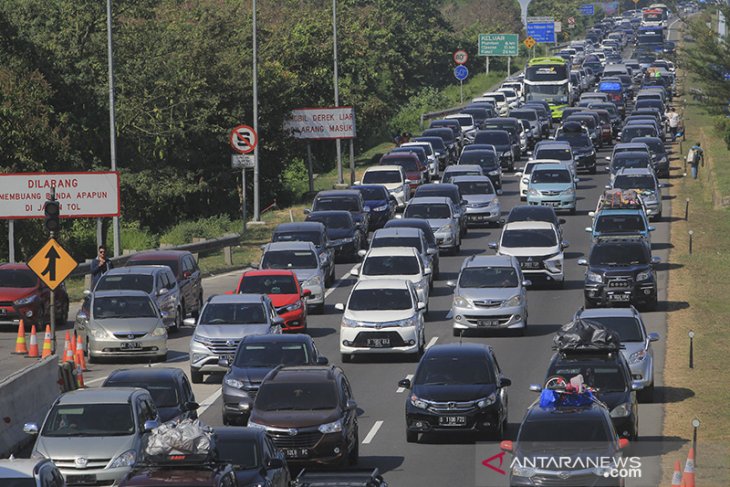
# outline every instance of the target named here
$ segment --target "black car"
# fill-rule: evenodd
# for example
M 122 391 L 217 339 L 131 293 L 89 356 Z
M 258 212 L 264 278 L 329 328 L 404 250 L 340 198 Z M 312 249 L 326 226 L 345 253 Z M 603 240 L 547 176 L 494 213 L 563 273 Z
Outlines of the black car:
M 561 225 L 566 223 L 566 220 L 562 218 L 558 218 L 556 213 L 553 207 L 541 205 L 520 205 L 512 208 L 506 219 L 506 223 L 525 221 L 542 221 L 552 223 L 558 230 L 562 237 L 562 229 Z
M 475 164 L 481 167 L 484 175 L 488 176 L 495 188 L 500 191 L 502 187 L 502 171 L 499 159 L 493 151 L 489 150 L 470 150 L 462 152 L 462 153 L 457 164 Z
M 439 120 L 432 120 L 429 125 L 429 128 L 442 128 L 446 127 L 450 128 L 453 132 L 456 138 L 459 149 L 463 146 L 463 134 L 461 126 L 457 120 L 453 119 L 441 119 Z
M 303 469 L 292 484 L 292 487 L 388 487 L 387 483 L 382 476 L 377 468 L 373 469 L 341 470 L 317 470 Z
M 330 247 L 335 250 L 335 260 L 339 257 L 353 261 L 357 259 L 357 252 L 364 247 L 363 235 L 361 230 L 354 220 L 351 212 L 343 210 L 331 210 L 329 211 L 314 211 L 307 214 L 306 221 L 320 222 L 325 225 L 328 238 L 330 243 Z
M 237 485 L 245 486 L 289 487 L 291 480 L 285 457 L 282 451 L 278 449 L 262 429 L 234 427 L 214 427 L 215 443 L 218 458 L 220 462 L 231 464 L 237 481 Z
M 366 242 L 368 227 L 369 229 L 369 215 L 365 208 L 364 199 L 362 195 L 359 191 L 349 189 L 347 190 L 336 190 L 320 191 L 315 197 L 313 201 L 311 211 L 344 210 L 350 212 L 354 221 L 361 233 L 363 242 Z
M 622 305 L 632 304 L 645 310 L 655 310 L 657 305 L 657 283 L 654 264 L 659 262 L 659 258 L 651 256 L 650 246 L 644 239 L 601 239 L 592 245 L 588 259 L 579 259 L 577 264 L 587 266 L 585 281 L 584 295 L 586 308 L 599 306 Z
M 595 174 L 597 169 L 596 162 L 596 151 L 591 139 L 588 135 L 581 133 L 563 133 L 557 136 L 555 140 L 562 141 L 567 141 L 570 145 L 574 155 L 577 169 L 586 169 L 590 174 Z
M 458 212 L 458 216 L 460 224 L 460 233 L 463 237 L 467 232 L 466 202 L 462 197 L 458 186 L 448 183 L 429 183 L 418 187 L 412 198 L 421 197 L 436 197 L 441 196 L 448 197 L 453 202 L 454 206 Z
M 515 153 L 513 149 L 512 136 L 505 130 L 488 130 L 477 130 L 474 142 L 476 144 L 488 144 L 494 146 L 497 152 L 500 161 L 501 167 L 510 171 L 514 171 L 515 157 Z
M 546 138 L 549 134 L 552 123 L 552 116 L 550 108 L 548 102 L 541 101 L 531 100 L 522 105 L 522 108 L 528 108 L 535 109 L 538 113 L 541 122 L 542 128 L 541 126 L 542 131 L 541 135 Z
M 508 396 L 505 388 L 512 384 L 508 378 L 504 377 L 491 347 L 474 343 L 436 345 L 429 348 L 420 361 L 413 380 L 403 378 L 398 385 L 411 390 L 405 405 L 406 433 L 407 442 L 417 442 L 420 433 L 451 431 L 468 431 L 502 438 L 507 424 Z
M 618 437 L 607 408 L 601 402 L 588 400 L 585 405 L 576 406 L 570 405 L 541 406 L 538 402 L 533 403 L 527 410 L 514 441 L 506 440 L 500 443 L 501 450 L 512 453 L 509 484 L 516 487 L 542 485 L 568 486 L 573 485 L 604 487 L 623 487 L 623 480 L 616 475 L 612 476 L 611 464 L 606 468 L 580 468 L 586 465 L 601 465 L 608 459 L 618 458 L 629 443 L 627 439 Z M 540 463 L 548 458 L 566 463 Z
M 633 143 L 644 143 L 649 147 L 652 159 L 652 166 L 658 178 L 659 177 L 669 177 L 669 158 L 664 144 L 660 138 L 656 137 L 637 137 L 632 140 Z
M 431 128 L 424 130 L 420 137 L 416 138 L 416 140 L 422 140 L 422 137 L 440 137 L 447 150 L 447 154 L 446 165 L 454 163 L 456 161 L 459 148 L 458 140 L 451 128 L 445 127 L 439 128 Z
M 357 405 L 353 398 L 352 387 L 341 368 L 334 366 L 297 366 L 293 367 L 278 367 L 267 374 L 254 401 L 246 400 L 244 404 L 251 408 L 248 426 L 265 429 L 277 448 L 281 448 L 290 463 L 355 465 L 359 458 L 359 442 Z
M 281 365 L 325 365 L 329 362 L 326 357 L 320 355 L 311 337 L 306 334 L 272 334 L 270 335 L 249 335 L 244 337 L 239 344 L 231 364 L 225 358 L 220 364 L 229 368 L 222 380 L 222 415 L 224 424 L 245 424 L 248 417 L 248 411 L 243 411 L 239 405 L 243 399 L 254 399 L 264 377 L 272 370 Z
M 272 235 L 272 242 L 304 241 L 313 243 L 318 253 L 324 269 L 325 270 L 326 286 L 331 285 L 335 279 L 335 263 L 334 254 L 327 233 L 326 227 L 323 223 L 314 221 L 298 222 L 283 223 L 276 226 Z
M 523 130 L 521 123 L 516 118 L 508 117 L 498 117 L 485 120 L 482 124 L 482 128 L 485 130 L 505 130 L 510 134 L 513 156 L 515 161 L 519 161 L 522 155 L 522 150 L 520 144 L 520 135 Z
M 473 107 L 467 107 L 459 111 L 461 113 L 472 115 L 474 122 L 476 127 L 479 127 L 482 122 L 488 118 L 493 117 L 493 111 L 483 107 L 471 106 Z
M 112 372 L 103 383 L 101 387 L 139 387 L 148 390 L 156 405 L 161 422 L 166 422 L 175 419 L 197 418 L 197 410 L 199 406 L 195 399 L 189 380 L 181 368 L 161 368 L 147 368 L 119 369 Z
M 401 219 L 394 219 L 387 222 L 384 228 L 417 228 L 422 230 L 427 241 L 430 249 L 432 249 L 432 259 L 433 279 L 439 279 L 439 267 L 440 263 L 439 252 L 439 248 L 433 230 L 427 220 L 423 219 L 409 218 L 403 218 Z
M 436 157 L 439 162 L 439 167 L 442 171 L 450 161 L 450 153 L 449 149 L 444 142 L 443 138 L 439 136 L 420 136 L 412 139 L 413 142 L 426 142 L 430 143 L 435 153 Z
M 377 184 L 372 184 L 368 185 L 360 185 L 354 186 L 350 189 L 356 190 L 362 193 L 365 204 L 365 209 L 369 214 L 369 231 L 373 231 L 383 227 L 387 221 L 393 218 L 396 213 L 397 203 L 394 197 L 390 194 L 385 186 Z

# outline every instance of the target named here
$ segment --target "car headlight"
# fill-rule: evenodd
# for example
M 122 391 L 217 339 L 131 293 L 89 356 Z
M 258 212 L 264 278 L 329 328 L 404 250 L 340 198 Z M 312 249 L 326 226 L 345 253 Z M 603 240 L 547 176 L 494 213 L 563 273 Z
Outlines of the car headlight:
M 631 354 L 629 357 L 629 362 L 632 364 L 636 364 L 642 362 L 647 357 L 648 353 L 646 350 L 641 350 Z
M 410 401 L 413 406 L 421 409 L 425 409 L 429 406 L 428 405 L 425 401 L 419 398 L 414 394 L 412 394 L 410 398 Z
M 409 318 L 393 322 L 391 323 L 395 326 L 402 327 L 413 327 L 417 326 L 417 320 L 415 316 Z
M 163 336 L 167 335 L 167 331 L 165 327 L 158 327 L 154 329 L 152 333 L 153 336 Z
M 522 183 L 525 184 L 529 184 L 529 178 L 522 178 Z
M 511 472 L 513 476 L 522 477 L 531 477 L 535 475 L 535 469 L 532 467 L 522 466 L 516 463 L 512 468 L 512 472 Z
M 380 212 L 385 211 L 388 209 L 388 205 L 384 205 L 376 207 L 375 208 L 371 210 L 375 212 Z
M 530 188 L 528 191 L 528 195 L 533 196 L 540 196 L 541 194 L 539 191 L 533 188 Z
M 591 272 L 590 271 L 586 273 L 586 280 L 597 283 L 603 283 L 603 279 L 601 275 L 597 273 Z
M 425 278 L 419 281 L 420 282 L 415 283 L 415 286 L 417 290 L 423 290 L 428 288 L 429 287 L 429 283 L 427 278 Z
M 575 190 L 571 188 L 568 189 L 562 192 L 563 195 L 570 196 L 575 196 Z
M 437 232 L 453 232 L 455 227 L 454 226 L 452 223 L 447 223 L 449 224 L 444 225 L 437 230 Z
M 453 303 L 454 307 L 465 308 L 471 308 L 473 307 L 471 303 L 466 298 L 459 296 L 454 296 Z
M 387 190 L 391 193 L 397 193 L 402 191 L 402 188 L 400 187 L 396 187 L 396 188 L 389 189 Z
M 225 384 L 231 387 L 238 389 L 243 389 L 245 384 L 244 382 L 238 379 L 232 378 L 226 378 L 224 381 Z
M 522 296 L 518 294 L 518 295 L 513 296 L 506 300 L 502 303 L 502 307 L 511 307 L 518 306 L 521 304 L 522 300 Z
M 208 338 L 195 334 L 193 336 L 193 341 L 200 343 L 206 346 L 210 346 L 210 342 Z
M 90 329 L 93 337 L 98 339 L 102 339 L 107 338 L 110 336 L 108 332 L 103 328 L 99 327 L 95 327 Z
M 591 150 L 589 154 L 589 156 L 594 156 L 596 155 L 596 151 L 595 150 Z
M 637 275 L 637 281 L 644 281 L 649 280 L 650 276 L 651 278 L 651 273 L 649 272 L 642 272 Z
M 130 467 L 134 465 L 136 461 L 136 450 L 129 450 L 119 455 L 110 462 L 107 468 L 112 469 L 110 468 Z
M 297 310 L 302 308 L 303 305 L 301 300 L 297 300 L 296 302 L 292 304 L 285 307 L 283 311 L 289 312 Z
M 562 255 L 559 255 L 546 260 L 545 259 L 544 264 L 547 269 L 552 272 L 558 272 L 562 271 L 563 262 Z
M 497 170 L 493 170 L 495 171 L 490 171 L 487 173 L 491 176 L 495 176 L 499 175 L 499 171 Z
M 342 420 L 338 420 L 333 422 L 325 424 L 319 425 L 318 429 L 322 434 L 337 433 L 342 431 Z
M 510 151 L 506 151 L 502 153 L 502 157 L 512 157 L 512 152 Z
M 363 326 L 360 321 L 350 319 L 342 317 L 341 326 L 344 327 L 352 327 L 354 328 Z
M 322 280 L 320 276 L 319 275 L 315 275 L 309 279 L 305 281 L 304 280 L 303 287 L 306 288 L 312 286 L 312 287 L 316 287 L 321 286 L 322 282 Z
M 610 413 L 610 417 L 614 418 L 625 417 L 629 416 L 631 414 L 632 404 L 627 402 L 628 403 L 623 403 L 614 408 Z
M 34 302 L 38 299 L 39 296 L 37 294 L 33 294 L 24 298 L 20 298 L 12 303 L 16 306 L 24 306 L 30 304 Z
M 37 451 L 33 451 L 30 457 L 31 459 L 38 460 L 43 460 L 47 458 L 46 456 L 41 453 Z
M 496 393 L 492 393 L 487 397 L 478 401 L 476 405 L 480 408 L 485 408 L 495 403 L 497 398 L 497 397 Z
M 254 428 L 259 429 L 266 430 L 266 426 L 256 423 L 252 421 L 248 421 L 247 425 L 246 426 L 250 428 Z

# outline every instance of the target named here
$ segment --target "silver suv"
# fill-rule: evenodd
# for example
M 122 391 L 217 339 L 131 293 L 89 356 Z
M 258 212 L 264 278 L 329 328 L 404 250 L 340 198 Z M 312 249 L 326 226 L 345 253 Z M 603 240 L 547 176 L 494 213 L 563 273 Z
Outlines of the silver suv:
M 275 242 L 264 245 L 259 269 L 278 269 L 294 271 L 302 289 L 308 289 L 311 293 L 306 300 L 307 306 L 317 313 L 323 313 L 325 305 L 325 273 L 326 269 L 314 245 L 310 242 Z
M 526 286 L 532 284 L 524 279 L 518 259 L 514 256 L 502 255 L 478 255 L 467 258 L 463 264 L 456 281 L 447 281 L 447 285 L 454 288 L 454 295 L 451 314 L 453 319 L 453 334 L 458 337 L 463 331 L 472 329 L 487 330 L 507 329 L 516 331 L 523 336 L 526 332 L 528 318 Z
M 417 197 L 410 200 L 403 214 L 403 218 L 415 218 L 427 220 L 432 229 L 440 249 L 449 250 L 455 254 L 459 252 L 461 245 L 461 237 L 459 211 L 450 198 L 443 196 L 437 197 Z

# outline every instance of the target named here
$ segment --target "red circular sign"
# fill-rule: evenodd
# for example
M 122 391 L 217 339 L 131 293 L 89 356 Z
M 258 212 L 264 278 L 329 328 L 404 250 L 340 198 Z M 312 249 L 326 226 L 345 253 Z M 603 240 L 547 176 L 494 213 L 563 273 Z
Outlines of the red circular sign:
M 468 59 L 468 53 L 464 50 L 459 50 L 455 52 L 454 51 L 453 58 L 456 64 L 462 65 L 466 63 Z
M 253 152 L 258 143 L 258 136 L 255 130 L 251 127 L 247 125 L 240 125 L 231 130 L 229 141 L 232 148 L 235 151 L 242 154 L 247 154 Z

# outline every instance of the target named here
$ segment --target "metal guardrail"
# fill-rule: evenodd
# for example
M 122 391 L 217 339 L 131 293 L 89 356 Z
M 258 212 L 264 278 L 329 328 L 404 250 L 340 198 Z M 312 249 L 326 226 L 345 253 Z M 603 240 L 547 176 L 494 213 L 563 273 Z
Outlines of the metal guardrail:
M 235 246 L 241 244 L 241 234 L 229 234 L 219 238 L 175 246 L 143 250 L 145 252 L 152 250 L 153 251 L 184 250 L 193 253 L 205 254 L 225 248 Z M 71 273 L 71 276 L 82 276 L 90 273 L 90 260 L 89 262 L 79 263 L 78 267 Z M 129 259 L 138 252 L 135 252 L 110 259 L 115 267 L 119 267 L 124 266 Z

